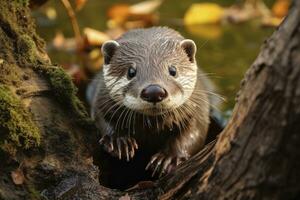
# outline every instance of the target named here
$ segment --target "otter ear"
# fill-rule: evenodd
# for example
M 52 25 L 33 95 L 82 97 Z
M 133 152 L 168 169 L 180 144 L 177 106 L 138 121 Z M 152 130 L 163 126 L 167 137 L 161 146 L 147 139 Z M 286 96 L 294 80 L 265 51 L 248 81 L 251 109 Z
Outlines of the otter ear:
M 180 42 L 181 47 L 183 48 L 189 58 L 189 60 L 193 63 L 195 62 L 195 58 L 196 50 L 196 48 L 197 50 L 196 45 L 193 40 L 188 39 L 184 39 L 184 40 Z
M 104 42 L 102 46 L 101 51 L 104 57 L 104 64 L 106 65 L 110 63 L 111 59 L 113 56 L 118 47 L 120 46 L 119 43 L 113 40 L 109 40 L 109 41 Z

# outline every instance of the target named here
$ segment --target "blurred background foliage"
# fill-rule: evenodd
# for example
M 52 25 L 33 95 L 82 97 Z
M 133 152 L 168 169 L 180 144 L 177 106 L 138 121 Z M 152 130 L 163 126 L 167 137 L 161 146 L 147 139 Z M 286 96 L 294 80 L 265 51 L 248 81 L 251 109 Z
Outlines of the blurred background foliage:
M 217 92 L 226 99 L 221 108 L 224 111 L 230 111 L 235 103 L 235 94 L 239 88 L 239 84 L 245 72 L 257 55 L 264 40 L 272 33 L 287 13 L 290 1 L 286 0 L 205 0 L 154 0 L 146 1 L 126 0 L 51 0 L 47 1 L 42 5 L 38 5 L 37 1 L 32 0 L 31 4 L 33 15 L 36 19 L 38 32 L 47 41 L 47 50 L 53 63 L 59 63 L 73 78 L 74 82 L 79 88 L 79 95 L 84 99 L 85 88 L 96 72 L 102 67 L 102 57 L 100 51 L 101 44 L 106 40 L 116 38 L 125 31 L 132 28 L 155 26 L 168 26 L 180 32 L 183 36 L 194 40 L 198 46 L 197 59 L 198 63 L 217 86 Z

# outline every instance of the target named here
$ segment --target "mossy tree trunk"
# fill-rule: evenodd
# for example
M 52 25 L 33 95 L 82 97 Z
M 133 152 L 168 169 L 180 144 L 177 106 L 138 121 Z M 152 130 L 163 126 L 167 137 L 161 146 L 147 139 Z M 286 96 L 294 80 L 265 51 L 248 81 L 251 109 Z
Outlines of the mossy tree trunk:
M 300 55 L 300 2 L 295 0 L 286 20 L 264 45 L 258 57 L 245 76 L 232 119 L 217 141 L 210 144 L 201 152 L 174 171 L 154 184 L 141 184 L 125 192 L 104 188 L 98 182 L 98 171 L 91 161 L 92 150 L 96 149 L 98 136 L 82 105 L 75 95 L 76 91 L 70 80 L 59 66 L 53 66 L 45 53 L 43 41 L 37 36 L 26 0 L 11 1 L 3 0 L 0 4 L 0 193 L 0 199 L 108 199 L 124 197 L 124 199 L 179 199 L 300 199 L 300 193 Z
M 74 188 L 74 180 L 81 184 L 83 180 L 87 181 L 89 186 L 98 185 L 96 168 L 92 165 L 91 157 L 89 152 L 95 140 L 96 134 L 84 108 L 75 95 L 76 90 L 70 79 L 59 66 L 53 66 L 44 50 L 45 44 L 36 34 L 33 20 L 30 15 L 27 1 L 13 1 L 5 0 L 0 2 L 0 199 L 39 199 L 43 196 L 53 199 Z M 63 185 L 67 189 L 59 191 L 53 187 L 60 185 L 61 181 L 72 181 Z M 50 188 L 54 189 L 52 193 L 48 192 Z

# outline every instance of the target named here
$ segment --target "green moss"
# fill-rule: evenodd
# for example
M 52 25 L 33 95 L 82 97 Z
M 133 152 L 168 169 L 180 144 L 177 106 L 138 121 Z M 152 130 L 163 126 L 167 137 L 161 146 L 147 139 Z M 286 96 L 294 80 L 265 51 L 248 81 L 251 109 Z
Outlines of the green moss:
M 31 113 L 24 108 L 17 96 L 13 94 L 7 86 L 0 84 L 0 144 L 0 148 L 6 151 L 12 152 L 16 151 L 16 149 L 20 147 L 26 149 L 34 146 L 38 146 L 40 142 L 40 133 L 38 128 L 32 119 Z
M 27 183 L 26 185 L 29 192 L 29 196 L 31 200 L 40 200 L 41 198 L 41 193 L 35 188 L 34 184 L 30 183 Z
M 29 4 L 29 0 L 15 0 L 14 2 L 21 5 L 22 6 L 26 6 L 26 8 Z
M 22 59 L 23 63 L 26 61 L 29 63 L 33 63 L 33 65 L 36 61 L 37 53 L 37 48 L 34 41 L 32 39 L 29 35 L 22 35 L 18 40 L 18 45 L 17 43 L 18 49 L 18 53 L 21 54 L 20 58 Z
M 73 84 L 71 79 L 64 71 L 61 67 L 55 66 L 48 66 L 51 64 L 49 62 L 44 60 L 41 53 L 43 52 L 44 45 L 37 35 L 30 30 L 34 28 L 34 25 L 30 23 L 22 24 L 25 22 L 22 20 L 8 20 L 7 24 L 12 33 L 19 33 L 15 35 L 17 39 L 16 44 L 17 48 L 16 55 L 12 58 L 13 62 L 16 58 L 19 66 L 30 67 L 41 74 L 47 78 L 50 85 L 53 93 L 56 99 L 65 106 L 68 106 L 71 113 L 77 120 L 86 122 L 89 121 L 88 115 L 83 105 L 76 95 L 77 91 L 76 87 Z M 21 2 L 23 4 L 28 3 L 28 0 L 16 0 L 13 2 L 19 2 L 14 4 L 11 12 L 18 12 Z M 0 5 L 0 11 L 6 11 L 5 6 L 8 6 L 9 3 L 5 1 L 5 3 Z M 7 44 L 14 50 L 15 46 L 15 42 L 11 44 Z M 21 14 L 26 16 L 28 14 L 27 11 L 23 11 Z M 0 16 L 10 14 L 8 13 L 0 12 Z M 2 82 L 6 84 L 11 84 L 6 82 Z M 16 22 L 21 24 L 15 24 Z M 14 71 L 19 71 L 17 70 L 11 70 Z M 20 30 L 20 26 L 22 27 Z M 7 69 L 10 70 L 11 68 Z
M 53 91 L 56 98 L 60 103 L 68 107 L 74 112 L 78 122 L 88 122 L 89 120 L 88 115 L 84 106 L 81 101 L 80 101 L 76 95 L 77 91 L 77 89 L 74 85 L 69 75 L 66 74 L 66 73 L 61 67 L 57 66 L 51 66 L 53 67 L 45 66 L 40 66 L 35 68 L 37 69 L 43 73 L 48 79 L 50 83 L 52 90 Z
M 56 96 L 63 97 L 62 101 L 68 100 L 72 101 L 72 99 L 68 99 L 77 92 L 77 90 L 74 86 L 71 80 L 70 76 L 67 75 L 62 68 L 58 67 L 51 67 L 53 68 L 48 68 L 48 75 L 52 88 L 56 94 Z

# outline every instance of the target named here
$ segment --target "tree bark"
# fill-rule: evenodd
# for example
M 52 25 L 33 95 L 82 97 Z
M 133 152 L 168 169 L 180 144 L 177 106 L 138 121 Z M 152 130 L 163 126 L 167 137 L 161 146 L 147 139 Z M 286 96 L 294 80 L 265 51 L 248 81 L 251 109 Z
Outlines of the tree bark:
M 0 199 L 196 199 L 300 199 L 300 193 L 300 121 L 300 1 L 294 0 L 289 14 L 277 31 L 266 41 L 258 57 L 246 74 L 241 86 L 232 118 L 217 140 L 210 143 L 198 154 L 181 165 L 173 172 L 154 183 L 141 183 L 126 191 L 113 190 L 100 185 L 98 181 L 98 171 L 92 161 L 92 155 L 97 146 L 98 135 L 84 108 L 76 96 L 76 91 L 69 77 L 57 66 L 52 65 L 45 52 L 43 41 L 37 36 L 26 0 L 20 1 L 11 1 L 5 0 L 0 3 L 0 157 Z

